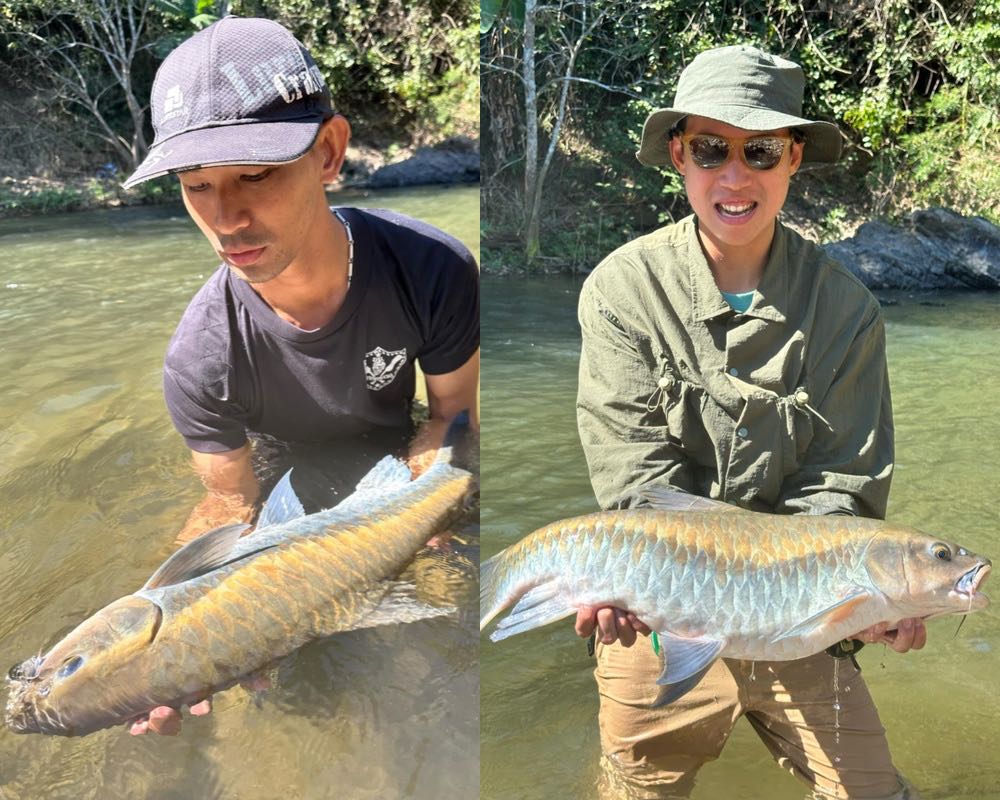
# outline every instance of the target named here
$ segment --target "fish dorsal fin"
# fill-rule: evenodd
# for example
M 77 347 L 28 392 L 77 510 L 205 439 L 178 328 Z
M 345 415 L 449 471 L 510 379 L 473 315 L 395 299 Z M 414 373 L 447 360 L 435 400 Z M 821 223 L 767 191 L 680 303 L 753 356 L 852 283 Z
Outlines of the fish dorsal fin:
M 772 640 L 772 645 L 785 639 L 807 635 L 824 626 L 837 624 L 843 621 L 856 611 L 860 604 L 872 597 L 872 593 L 868 590 L 854 586 L 844 597 L 782 633 Z
M 385 456 L 360 480 L 356 487 L 355 494 L 365 494 L 382 492 L 398 488 L 411 482 L 412 476 L 410 469 L 404 462 L 392 456 Z
M 305 511 L 291 484 L 290 476 L 293 470 L 289 470 L 273 488 L 259 517 L 256 524 L 256 531 L 270 526 L 282 524 L 305 515 Z
M 400 460 L 392 456 L 387 455 L 378 462 L 361 478 L 354 491 L 335 506 L 338 511 L 352 511 L 360 507 L 364 507 L 370 504 L 374 496 L 392 492 L 401 488 L 412 481 L 412 474 L 408 466 Z
M 143 591 L 179 583 L 202 575 L 223 564 L 230 558 L 232 550 L 243 532 L 251 526 L 244 523 L 236 523 L 217 528 L 202 535 L 182 547 L 169 557 L 154 573 L 143 587 Z
M 654 508 L 661 510 L 684 511 L 695 511 L 736 512 L 742 509 L 729 504 L 666 488 L 651 485 L 640 487 L 639 496 L 646 501 Z

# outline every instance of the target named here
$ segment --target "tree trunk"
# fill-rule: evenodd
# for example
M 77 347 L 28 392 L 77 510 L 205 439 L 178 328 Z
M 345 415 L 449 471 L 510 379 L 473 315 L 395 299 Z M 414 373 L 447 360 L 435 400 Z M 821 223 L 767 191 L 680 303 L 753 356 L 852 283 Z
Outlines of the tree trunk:
M 525 98 L 525 177 L 524 198 L 525 254 L 529 264 L 539 254 L 538 156 L 538 109 L 537 88 L 535 68 L 535 28 L 537 0 L 525 0 L 523 60 L 522 64 Z

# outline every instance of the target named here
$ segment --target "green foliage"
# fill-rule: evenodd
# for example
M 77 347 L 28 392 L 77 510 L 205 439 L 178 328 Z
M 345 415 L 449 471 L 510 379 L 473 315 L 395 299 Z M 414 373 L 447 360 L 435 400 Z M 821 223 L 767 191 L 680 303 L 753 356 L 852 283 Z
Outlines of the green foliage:
M 386 131 L 398 138 L 403 134 L 417 135 L 429 127 L 433 132 L 425 138 L 437 138 L 460 132 L 476 135 L 478 126 L 477 4 L 470 0 L 374 0 L 368 3 L 332 3 L 330 7 L 307 0 L 280 0 L 264 3 L 254 0 L 237 0 L 232 4 L 234 13 L 267 16 L 286 25 L 308 47 L 329 82 L 336 106 L 350 119 L 355 130 L 363 133 Z
M 124 172 L 135 154 L 123 151 L 119 143 L 139 141 L 132 112 L 147 103 L 156 67 L 181 41 L 227 13 L 268 17 L 286 25 L 312 52 L 330 84 L 336 107 L 350 119 L 357 139 L 373 144 L 430 142 L 458 133 L 478 136 L 478 69 L 476 4 L 471 0 L 374 0 L 368 3 L 304 0 L 75 0 L 70 4 L 56 0 L 0 0 L 0 110 L 11 106 L 14 111 L 0 128 L 0 174 L 57 177 L 92 174 L 98 165 L 114 160 Z M 137 19 L 145 2 L 150 5 L 129 77 L 136 101 L 129 105 L 104 56 L 81 41 L 87 19 L 101 20 L 99 12 L 130 13 Z M 60 47 L 73 58 L 60 62 L 57 49 L 52 57 L 70 73 L 69 63 L 80 71 L 77 84 L 86 85 L 110 131 L 77 101 L 68 98 L 56 72 L 44 74 L 33 67 L 32 42 Z M 69 133 L 62 149 L 75 156 L 63 159 L 61 151 L 25 158 L 24 137 L 7 135 L 17 125 L 37 138 L 40 127 Z M 44 118 L 22 111 L 28 100 L 42 107 Z M 147 144 L 153 140 L 148 114 L 142 126 Z
M 946 205 L 962 213 L 1000 218 L 1000 166 L 997 161 L 1000 107 L 1000 0 L 951 0 L 941 3 L 918 0 L 853 0 L 849 3 L 821 2 L 805 4 L 788 0 L 644 0 L 624 5 L 613 0 L 579 0 L 572 13 L 577 21 L 584 5 L 590 15 L 606 10 L 606 19 L 577 57 L 576 74 L 593 82 L 573 84 L 567 126 L 559 142 L 560 163 L 554 169 L 549 203 L 559 206 L 559 223 L 548 209 L 543 214 L 549 225 L 588 219 L 587 200 L 595 194 L 612 195 L 591 184 L 579 197 L 566 190 L 583 175 L 600 174 L 596 182 L 617 190 L 622 215 L 656 207 L 653 223 L 676 218 L 686 211 L 682 183 L 671 169 L 659 171 L 639 166 L 633 156 L 645 116 L 655 108 L 671 105 L 680 70 L 701 50 L 746 42 L 799 62 L 806 74 L 805 117 L 835 121 L 848 139 L 845 162 L 827 174 L 847 177 L 845 204 L 833 212 L 819 212 L 813 224 L 832 235 L 855 219 L 881 213 L 894 218 L 922 205 Z M 484 127 L 501 147 L 483 146 L 487 181 L 518 185 L 521 150 L 509 144 L 523 140 L 522 92 L 514 78 L 498 70 L 484 84 Z M 550 3 L 539 27 L 536 66 L 543 78 L 561 67 L 561 34 L 574 31 L 579 23 Z M 521 28 L 505 18 L 501 2 L 483 6 L 499 14 L 483 41 L 483 63 L 511 68 L 519 62 Z M 483 205 L 484 219 L 503 215 L 490 200 L 512 196 L 488 186 Z M 541 94 L 540 129 L 551 131 L 553 93 Z M 543 254 L 556 258 L 555 239 L 543 230 Z M 510 236 L 494 224 L 490 233 L 500 240 Z M 489 161 L 494 150 L 502 151 L 499 163 Z M 623 227 L 644 227 L 622 218 Z
M 81 190 L 69 187 L 61 188 L 45 188 L 29 193 L 14 192 L 0 185 L 0 215 L 18 215 L 32 213 L 52 213 L 80 209 L 84 204 L 84 194 Z

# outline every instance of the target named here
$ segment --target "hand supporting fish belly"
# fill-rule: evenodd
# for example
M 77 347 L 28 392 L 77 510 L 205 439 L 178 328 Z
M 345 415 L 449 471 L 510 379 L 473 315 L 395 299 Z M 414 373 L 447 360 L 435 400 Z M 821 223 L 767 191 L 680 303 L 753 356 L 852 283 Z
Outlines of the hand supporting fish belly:
M 638 635 L 648 636 L 652 631 L 647 625 L 637 618 L 634 613 L 621 608 L 584 606 L 578 609 L 575 627 L 576 634 L 582 638 L 588 638 L 594 633 L 596 640 L 606 644 L 611 644 L 618 640 L 624 647 L 631 647 L 636 641 Z
M 141 589 L 106 606 L 84 622 L 42 656 L 30 658 L 9 670 L 5 722 L 14 732 L 74 736 L 129 722 L 132 732 L 173 732 L 180 720 L 178 709 L 190 705 L 192 713 L 207 712 L 206 698 L 235 684 L 308 642 L 343 631 L 441 616 L 455 609 L 426 606 L 413 596 L 412 587 L 395 580 L 429 539 L 449 527 L 465 513 L 478 485 L 475 475 L 451 458 L 469 434 L 467 414 L 457 416 L 435 463 L 415 480 L 404 463 L 387 456 L 361 480 L 356 491 L 333 509 L 306 516 L 286 475 L 271 494 L 252 536 L 240 537 L 247 525 L 224 526 L 195 539 L 168 558 Z
M 498 623 L 490 638 L 494 641 L 576 614 L 578 632 L 587 631 L 594 607 L 615 616 L 615 608 L 633 630 L 638 622 L 657 632 L 665 659 L 658 704 L 671 703 L 695 685 L 717 658 L 779 661 L 808 657 L 860 631 L 898 642 L 900 650 L 920 644 L 922 623 L 903 624 L 893 637 L 887 633 L 903 620 L 920 620 L 945 614 L 966 614 L 989 605 L 980 589 L 992 569 L 990 560 L 909 527 L 845 516 L 784 516 L 743 511 L 721 503 L 661 490 L 650 490 L 652 508 L 597 513 L 553 523 L 537 531 L 485 562 L 481 569 L 481 629 L 512 603 L 513 611 Z

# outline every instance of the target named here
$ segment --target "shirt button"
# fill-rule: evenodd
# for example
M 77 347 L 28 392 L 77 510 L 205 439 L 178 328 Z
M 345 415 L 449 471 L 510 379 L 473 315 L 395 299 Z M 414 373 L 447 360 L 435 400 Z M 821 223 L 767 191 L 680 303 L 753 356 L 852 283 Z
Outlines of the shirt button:
M 733 367 L 728 370 L 728 372 L 731 376 L 736 377 L 739 375 L 739 371 L 737 368 Z
M 745 439 L 749 437 L 749 430 L 745 427 L 741 427 L 737 430 L 737 434 L 740 438 Z

